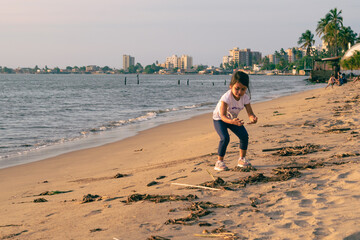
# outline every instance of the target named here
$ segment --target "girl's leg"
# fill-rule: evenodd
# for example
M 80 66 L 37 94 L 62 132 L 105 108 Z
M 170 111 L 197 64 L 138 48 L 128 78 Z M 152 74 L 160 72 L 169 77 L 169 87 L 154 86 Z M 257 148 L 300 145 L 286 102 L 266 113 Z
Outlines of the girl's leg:
M 214 126 L 216 131 L 220 137 L 220 139 L 218 149 L 218 160 L 223 161 L 226 151 L 226 149 L 229 143 L 230 139 L 229 134 L 227 130 L 229 124 L 227 124 L 220 120 L 214 120 Z
M 230 127 L 230 128 L 239 139 L 240 140 L 240 144 L 239 149 L 240 147 L 239 155 L 240 159 L 245 159 L 245 158 L 247 151 L 248 145 L 248 141 L 249 137 L 247 132 L 244 126 L 236 126 L 234 125 Z M 241 164 L 241 165 L 245 164 L 245 162 L 239 164 Z

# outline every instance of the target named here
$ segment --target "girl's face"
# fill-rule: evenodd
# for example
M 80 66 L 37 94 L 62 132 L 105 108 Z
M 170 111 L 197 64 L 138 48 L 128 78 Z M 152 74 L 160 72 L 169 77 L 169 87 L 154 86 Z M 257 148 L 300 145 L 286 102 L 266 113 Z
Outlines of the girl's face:
M 236 100 L 239 100 L 241 96 L 242 96 L 246 93 L 247 89 L 247 87 L 242 84 L 238 82 L 237 83 L 231 86 L 230 87 L 231 91 L 233 95 Z

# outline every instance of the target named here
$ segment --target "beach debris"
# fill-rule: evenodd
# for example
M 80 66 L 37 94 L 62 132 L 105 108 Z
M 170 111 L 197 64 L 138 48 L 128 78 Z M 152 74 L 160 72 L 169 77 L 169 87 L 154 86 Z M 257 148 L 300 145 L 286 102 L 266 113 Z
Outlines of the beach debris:
M 216 204 L 211 202 L 207 202 L 202 201 L 198 202 L 193 202 L 190 206 L 185 209 L 187 210 L 196 211 L 200 209 L 218 208 L 228 208 L 232 206 L 230 205 Z
M 174 178 L 169 181 L 173 181 L 184 178 L 187 178 L 189 176 L 179 176 L 181 177 Z
M 171 224 L 172 224 L 191 225 L 195 223 L 199 218 L 210 214 L 213 212 L 208 210 L 202 209 L 190 213 L 187 217 L 175 219 L 170 219 L 165 222 L 166 225 Z
M 116 178 L 120 178 L 125 177 L 130 175 L 128 174 L 124 174 L 118 173 L 113 177 Z
M 0 225 L 0 229 L 2 227 L 18 227 L 23 225 L 21 224 L 22 225 L 14 224 L 9 224 L 7 225 Z
M 284 113 L 279 113 L 278 111 L 274 111 L 273 114 L 273 116 L 284 115 L 286 114 Z
M 154 181 L 151 182 L 146 185 L 149 187 L 157 184 L 160 182 Z
M 185 186 L 185 187 L 198 188 L 209 190 L 211 190 L 218 191 L 222 189 L 220 189 L 214 188 L 202 186 L 196 185 L 187 184 L 179 183 L 171 183 L 172 185 Z
M 325 164 L 321 162 L 319 163 L 311 163 L 299 164 L 293 165 L 283 166 L 273 169 L 272 170 L 276 173 L 285 169 L 296 169 L 301 170 L 310 169 L 314 169 L 319 167 L 323 167 L 324 165 Z
M 277 151 L 277 152 L 272 154 L 272 155 L 287 156 L 304 155 L 320 151 L 327 151 L 324 149 L 320 149 L 320 145 L 306 144 L 304 145 L 297 146 L 291 147 L 285 147 L 278 150 Z M 268 149 L 267 149 L 268 151 L 270 150 Z
M 149 240 L 171 240 L 169 239 L 164 237 L 158 236 L 152 236 L 149 238 L 146 239 Z
M 216 180 L 214 176 L 212 175 L 208 169 L 206 169 L 206 170 L 211 177 L 214 181 Z
M 246 172 L 257 171 L 257 169 L 251 165 L 243 167 L 241 167 L 237 166 L 232 169 L 231 170 L 231 171 L 240 172 Z
M 341 133 L 351 130 L 351 128 L 334 128 L 332 129 L 330 129 L 323 132 L 325 133 Z
M 8 239 L 21 235 L 23 233 L 29 232 L 27 231 L 29 230 L 25 230 L 21 231 L 21 232 L 8 235 L 2 237 L 1 239 Z
M 102 197 L 98 195 L 86 194 L 88 195 L 84 195 L 83 198 L 82 202 L 80 203 L 86 203 L 95 201 L 99 201 L 102 200 Z
M 182 195 L 159 195 L 141 194 L 131 194 L 126 201 L 122 201 L 122 202 L 127 203 L 129 203 L 141 201 L 149 201 L 153 202 L 158 203 L 169 201 L 191 201 L 199 198 L 195 195 L 190 194 L 186 196 Z
M 192 203 L 189 207 L 185 208 L 185 210 L 189 210 L 191 211 L 189 215 L 187 217 L 175 219 L 170 219 L 165 222 L 165 224 L 176 224 L 187 225 L 191 225 L 198 221 L 200 217 L 202 217 L 210 214 L 213 212 L 207 209 L 216 208 L 225 208 L 232 207 L 229 205 L 216 204 L 214 203 L 201 201 L 199 202 L 192 202 Z
M 211 226 L 213 225 L 207 222 L 201 221 L 203 222 L 199 222 L 198 225 L 201 227 Z
M 49 201 L 44 198 L 36 198 L 38 199 L 34 199 L 33 202 L 36 203 L 47 202 Z
M 317 97 L 314 96 L 312 97 L 305 98 L 305 100 L 315 99 Z
M 103 229 L 101 228 L 94 228 L 96 229 L 91 229 L 90 231 L 91 233 L 96 232 L 103 231 Z
M 286 125 L 283 124 L 265 124 L 260 127 L 282 127 Z
M 334 155 L 331 157 L 343 158 L 355 156 L 359 156 L 360 154 L 358 153 L 352 152 L 348 152 L 350 153 L 342 153 Z
M 157 177 L 156 180 L 158 180 L 166 178 L 166 176 L 162 176 L 164 175 Z
M 52 195 L 61 194 L 66 193 L 73 192 L 73 190 L 68 190 L 70 191 L 47 191 L 43 192 L 38 195 L 34 195 L 37 196 Z
M 139 152 L 143 151 L 143 148 L 139 149 L 134 150 L 134 152 Z
M 298 170 L 294 169 L 278 168 L 272 170 L 275 171 L 275 176 L 270 177 L 269 180 L 270 181 L 286 181 L 290 179 L 300 177 L 301 175 L 301 174 Z
M 227 240 L 234 240 L 239 239 L 239 238 L 236 233 L 231 232 L 225 229 L 224 226 L 222 226 L 220 227 L 215 229 L 210 232 L 206 230 L 203 231 L 202 234 L 195 234 L 193 235 L 199 237 L 212 238 L 221 238 Z

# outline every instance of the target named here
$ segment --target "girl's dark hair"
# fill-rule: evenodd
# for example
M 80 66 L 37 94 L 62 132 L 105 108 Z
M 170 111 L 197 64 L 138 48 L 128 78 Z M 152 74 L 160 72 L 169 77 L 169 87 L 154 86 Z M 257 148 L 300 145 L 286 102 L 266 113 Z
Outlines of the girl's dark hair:
M 236 83 L 240 83 L 245 86 L 247 87 L 249 94 L 250 99 L 251 97 L 250 87 L 249 84 L 250 84 L 249 79 L 249 75 L 242 71 L 237 71 L 235 72 L 234 72 L 231 79 L 230 86 L 232 86 L 236 84 Z

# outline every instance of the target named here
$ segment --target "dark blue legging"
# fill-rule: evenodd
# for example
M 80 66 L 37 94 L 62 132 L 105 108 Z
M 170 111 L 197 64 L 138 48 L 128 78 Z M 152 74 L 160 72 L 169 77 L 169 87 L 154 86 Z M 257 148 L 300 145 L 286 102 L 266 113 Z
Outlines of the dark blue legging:
M 220 157 L 224 157 L 226 152 L 226 149 L 230 141 L 230 139 L 229 134 L 227 129 L 229 129 L 239 138 L 240 142 L 240 149 L 245 150 L 247 150 L 249 137 L 247 132 L 244 126 L 239 126 L 231 124 L 226 123 L 221 120 L 213 120 L 215 129 L 219 136 L 220 136 L 220 140 L 218 150 L 218 154 Z

